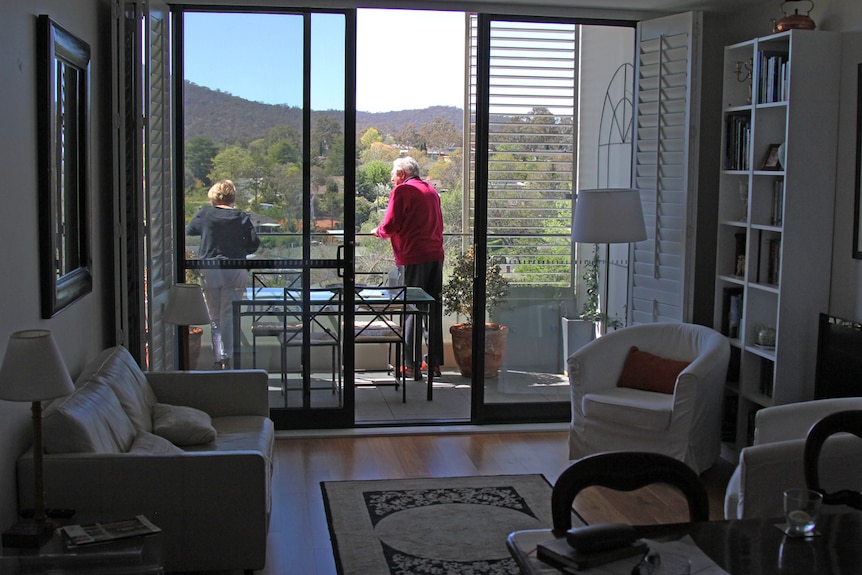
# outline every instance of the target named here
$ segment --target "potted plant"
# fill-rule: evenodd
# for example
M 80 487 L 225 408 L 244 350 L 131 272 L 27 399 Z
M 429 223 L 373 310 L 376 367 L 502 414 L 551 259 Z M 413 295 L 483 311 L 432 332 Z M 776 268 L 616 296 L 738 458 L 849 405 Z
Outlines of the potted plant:
M 461 374 L 466 377 L 472 377 L 472 344 L 474 316 L 473 311 L 473 286 L 474 252 L 471 248 L 458 257 L 452 270 L 452 274 L 442 291 L 442 301 L 447 314 L 456 313 L 467 320 L 462 323 L 452 325 L 449 330 L 452 337 L 453 353 Z M 488 321 L 485 325 L 485 354 L 484 377 L 494 377 L 498 375 L 505 347 L 508 327 Z M 489 319 L 494 308 L 503 302 L 508 293 L 509 285 L 502 275 L 500 266 L 493 257 L 489 257 L 487 263 L 486 286 L 486 309 Z

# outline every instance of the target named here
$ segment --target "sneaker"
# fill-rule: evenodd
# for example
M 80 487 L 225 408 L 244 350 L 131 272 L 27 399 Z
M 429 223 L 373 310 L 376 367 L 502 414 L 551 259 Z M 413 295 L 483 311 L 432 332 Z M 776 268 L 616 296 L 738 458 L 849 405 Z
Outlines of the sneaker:
M 435 366 L 433 369 L 433 376 L 436 377 L 442 377 L 442 374 L 439 366 Z M 424 372 L 428 372 L 428 366 L 427 364 L 424 360 L 421 365 L 421 371 Z
M 400 375 L 410 378 L 414 377 L 415 373 L 415 372 L 414 368 L 406 366 L 401 366 L 400 369 Z

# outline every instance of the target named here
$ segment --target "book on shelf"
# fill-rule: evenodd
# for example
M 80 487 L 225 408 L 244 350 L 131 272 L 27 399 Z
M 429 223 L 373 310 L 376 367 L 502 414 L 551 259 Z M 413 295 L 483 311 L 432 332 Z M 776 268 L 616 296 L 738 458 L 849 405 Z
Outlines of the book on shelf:
M 640 539 L 631 544 L 616 548 L 588 553 L 577 550 L 569 545 L 565 537 L 538 544 L 536 554 L 538 559 L 561 570 L 565 573 L 576 573 L 590 568 L 633 556 L 644 555 L 648 549 L 647 544 Z
M 723 293 L 722 321 L 721 332 L 732 339 L 739 338 L 739 328 L 741 324 L 742 317 L 743 287 L 725 287 Z
M 767 103 L 780 102 L 786 99 L 787 82 L 788 54 L 784 52 L 760 51 L 758 61 L 759 94 L 758 103 Z
M 131 519 L 101 523 L 97 522 L 83 525 L 77 524 L 59 527 L 57 531 L 62 538 L 66 547 L 70 548 L 108 542 L 122 539 L 159 533 L 161 529 L 156 526 L 143 515 L 139 515 Z
M 774 226 L 782 226 L 783 220 L 784 179 L 777 179 L 774 184 L 773 189 L 772 214 L 771 219 L 771 224 Z
M 726 119 L 725 166 L 725 170 L 748 170 L 748 161 L 751 131 L 751 119 L 749 114 L 729 114 Z
M 772 398 L 773 393 L 774 369 L 774 362 L 765 358 L 761 358 L 760 369 L 759 394 Z
M 781 240 L 777 239 L 771 239 L 768 244 L 768 259 L 767 276 L 766 280 L 768 284 L 778 285 L 780 275 L 780 266 Z

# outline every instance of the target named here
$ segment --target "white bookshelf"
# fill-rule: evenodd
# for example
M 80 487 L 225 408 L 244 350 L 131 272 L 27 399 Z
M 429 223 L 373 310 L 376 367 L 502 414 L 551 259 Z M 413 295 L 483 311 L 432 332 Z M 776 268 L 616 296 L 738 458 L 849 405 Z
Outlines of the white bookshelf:
M 738 449 L 750 443 L 753 413 L 761 407 L 807 400 L 813 396 L 818 314 L 828 310 L 831 261 L 839 91 L 840 39 L 837 33 L 792 30 L 725 47 L 723 91 L 722 156 L 719 198 L 714 327 L 731 336 L 732 356 L 725 409 L 729 444 Z M 775 348 L 757 346 L 756 333 L 765 324 L 776 329 Z M 770 147 L 783 143 L 783 164 L 763 166 Z M 738 323 L 733 333 L 729 300 L 739 301 Z M 747 63 L 751 64 L 752 83 L 745 79 Z

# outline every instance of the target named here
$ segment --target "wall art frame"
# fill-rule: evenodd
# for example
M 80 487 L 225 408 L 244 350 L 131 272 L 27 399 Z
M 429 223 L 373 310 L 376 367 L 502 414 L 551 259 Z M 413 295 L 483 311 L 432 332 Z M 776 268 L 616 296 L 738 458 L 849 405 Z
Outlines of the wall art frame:
M 38 166 L 41 297 L 42 318 L 50 318 L 91 292 L 93 283 L 90 239 L 89 192 L 90 46 L 69 32 L 47 15 L 38 15 L 37 20 L 37 43 Z
M 854 219 L 853 234 L 853 247 L 852 254 L 854 259 L 862 259 L 862 62 L 857 65 L 857 111 L 856 154 L 855 191 Z

